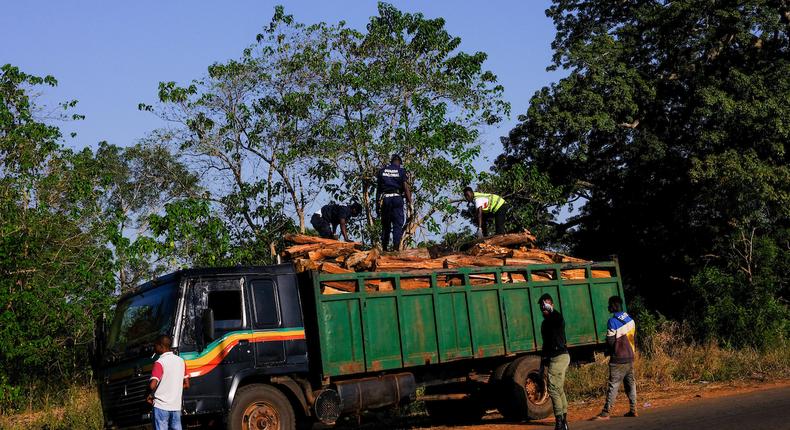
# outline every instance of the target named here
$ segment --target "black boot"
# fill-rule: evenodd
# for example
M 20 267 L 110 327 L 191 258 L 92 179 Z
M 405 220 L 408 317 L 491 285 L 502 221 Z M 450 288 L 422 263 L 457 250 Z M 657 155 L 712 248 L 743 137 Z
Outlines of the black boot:
M 564 428 L 564 422 L 563 415 L 556 415 L 555 418 L 555 430 L 563 430 Z
M 569 430 L 569 428 L 567 418 L 567 413 L 564 413 L 562 416 L 563 425 L 562 429 L 565 430 Z

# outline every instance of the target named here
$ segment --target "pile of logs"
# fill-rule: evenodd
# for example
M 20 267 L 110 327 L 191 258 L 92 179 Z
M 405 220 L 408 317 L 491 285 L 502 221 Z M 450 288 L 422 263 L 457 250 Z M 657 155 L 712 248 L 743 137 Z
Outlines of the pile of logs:
M 324 273 L 337 274 L 359 272 L 409 273 L 414 276 L 403 277 L 400 284 L 402 289 L 426 288 L 430 286 L 430 273 L 437 270 L 470 267 L 526 266 L 536 264 L 571 263 L 586 263 L 588 261 L 557 253 L 534 248 L 535 237 L 528 232 L 499 235 L 476 241 L 468 246 L 465 252 L 442 252 L 435 249 L 418 248 L 383 254 L 374 249 L 366 250 L 361 249 L 361 244 L 296 234 L 286 235 L 285 240 L 293 244 L 283 251 L 282 256 L 292 261 L 298 272 L 316 270 Z M 338 293 L 356 291 L 357 286 L 354 281 L 334 281 L 321 284 L 326 293 Z M 366 279 L 366 291 L 392 291 L 392 279 Z M 448 274 L 439 276 L 437 280 L 440 286 L 462 285 L 464 281 L 461 275 Z M 470 274 L 470 282 L 473 286 L 495 283 L 495 274 Z M 562 279 L 585 279 L 585 268 L 561 270 Z M 526 282 L 526 274 L 517 271 L 502 274 L 502 282 Z M 552 270 L 532 271 L 532 280 L 552 280 L 557 274 Z M 592 270 L 592 277 L 612 277 L 608 270 Z M 426 274 L 423 278 L 415 275 Z

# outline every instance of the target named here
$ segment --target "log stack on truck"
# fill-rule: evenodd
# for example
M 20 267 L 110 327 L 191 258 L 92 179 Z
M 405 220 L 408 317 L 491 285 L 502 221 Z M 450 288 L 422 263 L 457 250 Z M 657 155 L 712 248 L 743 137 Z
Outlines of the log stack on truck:
M 184 422 L 220 421 L 230 429 L 289 429 L 316 420 L 330 425 L 342 417 L 422 399 L 433 418 L 456 421 L 481 419 L 486 410 L 495 408 L 511 420 L 538 419 L 551 415 L 551 401 L 539 370 L 540 324 L 543 319 L 536 300 L 548 292 L 565 317 L 567 339 L 572 357 L 583 358 L 605 345 L 608 297 L 623 294 L 617 262 L 589 262 L 534 249 L 524 242 L 503 245 L 482 240 L 463 253 L 437 255 L 421 249 L 390 256 L 359 249 L 357 244 L 293 236 L 294 245 L 285 250 L 294 261 L 272 266 L 183 270 L 153 281 L 120 299 L 114 319 L 106 331 L 99 330 L 97 370 L 101 376 L 100 393 L 108 428 L 134 427 L 149 419 L 150 409 L 141 393 L 153 360 L 147 345 L 157 333 L 166 332 L 173 336 L 176 350 L 185 359 L 193 386 L 184 393 Z

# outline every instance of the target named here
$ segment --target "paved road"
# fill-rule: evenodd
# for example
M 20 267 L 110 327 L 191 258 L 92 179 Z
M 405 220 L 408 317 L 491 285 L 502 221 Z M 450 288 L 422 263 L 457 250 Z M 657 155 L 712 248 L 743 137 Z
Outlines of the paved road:
M 785 430 L 790 429 L 790 386 L 733 396 L 707 399 L 703 398 L 695 398 L 685 403 L 656 409 L 642 410 L 637 418 L 614 417 L 608 421 L 598 422 L 577 422 L 572 425 L 572 430 L 596 430 L 600 429 L 617 430 L 687 429 L 702 430 L 747 430 L 758 429 Z

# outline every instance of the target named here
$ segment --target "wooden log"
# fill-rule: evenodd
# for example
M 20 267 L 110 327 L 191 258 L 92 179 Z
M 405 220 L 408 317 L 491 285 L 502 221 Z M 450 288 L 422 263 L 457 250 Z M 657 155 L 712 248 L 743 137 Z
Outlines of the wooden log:
M 444 268 L 444 260 L 440 259 L 425 259 L 408 257 L 404 258 L 382 256 L 376 259 L 375 266 L 375 271 L 402 270 L 419 270 L 423 269 L 432 270 L 440 269 Z
M 293 256 L 301 254 L 305 254 L 310 251 L 314 251 L 320 249 L 326 245 L 315 243 L 317 244 L 304 244 L 294 245 L 289 247 L 284 250 L 284 253 L 287 257 L 288 255 Z
M 596 269 L 592 269 L 591 272 L 593 278 L 608 278 L 613 277 L 612 271 L 608 270 Z
M 505 247 L 514 247 L 523 245 L 530 246 L 535 243 L 536 239 L 537 238 L 528 231 L 517 233 L 513 233 L 497 235 L 476 241 L 473 243 L 483 243 L 490 245 Z
M 409 290 L 430 288 L 431 284 L 430 283 L 430 279 L 422 278 L 402 278 L 400 281 L 400 285 L 401 289 L 405 290 Z
M 320 267 L 321 272 L 331 274 L 338 274 L 353 273 L 355 271 L 344 268 L 332 263 L 323 262 Z
M 443 257 L 445 258 L 447 268 L 474 267 L 479 267 L 500 266 L 504 265 L 504 261 L 499 258 L 483 256 L 470 256 L 462 254 L 454 254 Z
M 365 281 L 365 287 L 367 292 L 385 292 L 394 290 L 393 281 L 389 279 L 369 279 Z
M 392 254 L 391 256 L 401 258 L 408 257 L 426 259 L 431 259 L 431 256 L 428 249 L 424 248 L 416 248 L 412 249 L 401 250 L 397 252 Z
M 479 285 L 494 285 L 496 281 L 496 276 L 493 274 L 470 274 L 469 277 L 470 284 L 474 286 Z
M 306 258 L 298 258 L 293 261 L 296 273 L 299 273 L 312 270 L 318 270 L 320 267 L 320 263 Z
M 518 273 L 509 273 L 511 282 L 516 283 L 523 283 L 528 281 L 526 281 L 526 277 L 524 274 Z
M 549 264 L 554 263 L 553 253 L 552 253 L 538 249 L 516 249 L 511 251 L 509 257 L 516 259 L 526 259 L 539 260 L 545 264 Z
M 345 294 L 349 293 L 349 291 L 345 291 L 335 288 L 329 286 L 325 286 L 322 290 L 322 294 L 326 295 L 341 294 Z
M 534 281 L 549 281 L 554 279 L 554 271 L 550 271 L 546 270 L 548 271 L 536 271 L 531 273 L 531 279 Z
M 300 234 L 288 234 L 284 236 L 284 241 L 297 244 L 327 244 L 331 245 L 342 244 L 351 244 L 354 246 L 360 246 L 361 244 L 357 242 L 345 242 L 337 240 L 331 239 L 321 238 L 316 236 L 312 236 Z
M 488 244 L 484 242 L 482 243 L 478 243 L 472 246 L 466 253 L 470 255 L 477 256 L 500 257 L 505 257 L 510 256 L 512 250 L 508 248 L 500 246 Z
M 505 266 L 526 266 L 536 264 L 543 264 L 552 263 L 552 261 L 547 261 L 544 259 L 531 259 L 509 258 L 505 258 Z
M 356 292 L 357 285 L 356 281 L 325 281 L 321 283 L 322 289 L 326 287 L 332 288 L 346 292 Z
M 319 261 L 327 259 L 333 259 L 340 256 L 345 256 L 350 254 L 354 252 L 354 249 L 350 247 L 331 247 L 329 248 L 325 247 L 307 253 L 308 258 L 312 260 Z
M 555 261 L 559 262 L 560 263 L 587 263 L 590 261 L 579 258 L 569 256 L 562 254 L 558 253 L 554 255 Z
M 585 279 L 586 277 L 585 269 L 581 268 L 582 269 L 569 269 L 561 270 L 561 278 L 563 279 L 570 280 Z
M 364 271 L 371 270 L 375 261 L 378 256 L 378 251 L 374 249 L 369 251 L 360 251 L 354 252 L 347 257 L 346 257 L 344 265 L 350 269 Z

